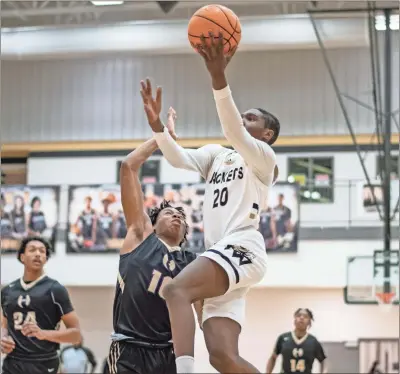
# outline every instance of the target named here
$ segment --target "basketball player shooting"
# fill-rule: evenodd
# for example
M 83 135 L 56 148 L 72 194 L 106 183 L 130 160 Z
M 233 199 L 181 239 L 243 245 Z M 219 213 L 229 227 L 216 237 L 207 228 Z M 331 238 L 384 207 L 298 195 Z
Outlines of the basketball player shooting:
M 294 314 L 294 321 L 295 329 L 290 332 L 285 332 L 278 337 L 274 350 L 268 361 L 266 371 L 267 374 L 272 374 L 278 356 L 282 354 L 282 367 L 280 373 L 287 374 L 296 373 L 311 374 L 314 361 L 317 359 L 320 363 L 321 367 L 319 373 L 328 373 L 328 367 L 326 361 L 326 356 L 323 347 L 316 337 L 307 332 L 310 327 L 314 318 L 312 311 L 307 308 L 298 308 Z
M 73 308 L 66 288 L 57 281 L 46 276 L 44 272 L 44 267 L 50 255 L 50 244 L 40 237 L 30 237 L 22 241 L 18 254 L 18 260 L 24 264 L 24 272 L 22 277 L 6 286 L 1 293 L 1 305 L 3 313 L 1 335 L 1 354 L 7 354 L 2 369 L 2 374 L 30 374 L 57 373 L 59 365 L 58 352 L 60 344 L 65 343 L 78 344 L 81 340 L 81 334 L 77 315 Z M 59 325 L 62 320 L 67 329 L 59 329 Z
M 167 306 L 163 296 L 163 289 L 185 266 L 196 258 L 195 254 L 180 249 L 181 244 L 185 242 L 188 228 L 183 207 L 174 207 L 164 200 L 160 206 L 152 210 L 149 215 L 145 211 L 144 200 L 139 175 L 141 166 L 158 148 L 156 141 L 151 139 L 141 145 L 128 155 L 122 163 L 120 171 L 121 199 L 127 226 L 127 232 L 120 254 L 118 280 L 116 287 L 113 310 L 113 332 L 106 373 L 129 373 L 146 374 L 150 373 L 169 374 L 176 374 L 175 357 L 171 341 L 171 328 Z M 156 107 L 157 114 L 161 110 L 161 106 Z
M 201 37 L 202 43 L 196 47 L 204 60 L 212 81 L 213 92 L 220 121 L 225 136 L 232 146 L 233 150 L 214 144 L 207 145 L 196 150 L 185 149 L 178 145 L 160 120 L 156 103 L 161 100 L 161 88 L 157 89 L 156 100 L 152 96 L 152 88 L 149 80 L 141 82 L 142 88 L 141 92 L 148 121 L 161 151 L 170 164 L 175 167 L 199 172 L 206 181 L 204 206 L 204 230 L 206 251 L 186 268 L 164 288 L 164 295 L 169 309 L 178 373 L 194 373 L 194 345 L 195 321 L 191 305 L 195 301 L 204 299 L 202 324 L 211 364 L 220 373 L 256 373 L 260 371 L 238 355 L 238 342 L 245 311 L 245 296 L 249 287 L 261 281 L 266 272 L 267 258 L 263 236 L 258 230 L 260 210 L 268 199 L 268 192 L 273 182 L 276 157 L 270 145 L 278 138 L 280 126 L 276 117 L 262 109 L 250 109 L 241 115 L 234 102 L 225 74 L 225 70 L 233 54 L 224 56 L 222 34 L 217 38 L 210 34 L 211 44 L 207 44 L 205 36 Z

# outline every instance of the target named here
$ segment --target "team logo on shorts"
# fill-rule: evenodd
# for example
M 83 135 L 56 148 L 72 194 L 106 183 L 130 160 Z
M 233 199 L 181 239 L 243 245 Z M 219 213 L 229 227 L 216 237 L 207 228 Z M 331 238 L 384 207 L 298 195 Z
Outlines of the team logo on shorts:
M 239 263 L 240 267 L 242 265 L 251 264 L 253 259 L 256 257 L 254 254 L 245 248 L 237 245 L 228 245 L 224 248 L 227 250 L 232 250 L 233 252 L 232 257 L 238 258 L 239 259 Z

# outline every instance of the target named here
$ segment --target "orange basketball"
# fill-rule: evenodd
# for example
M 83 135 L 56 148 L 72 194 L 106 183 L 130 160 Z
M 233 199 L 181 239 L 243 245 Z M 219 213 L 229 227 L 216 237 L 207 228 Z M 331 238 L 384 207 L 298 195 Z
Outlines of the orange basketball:
M 189 22 L 188 29 L 188 37 L 192 47 L 196 49 L 196 45 L 200 44 L 200 37 L 203 33 L 208 40 L 209 38 L 209 32 L 213 32 L 215 38 L 218 38 L 219 33 L 222 32 L 224 40 L 224 53 L 227 54 L 236 46 L 240 43 L 241 37 L 241 25 L 238 17 L 233 11 L 222 5 L 208 5 L 199 9 L 192 17 Z

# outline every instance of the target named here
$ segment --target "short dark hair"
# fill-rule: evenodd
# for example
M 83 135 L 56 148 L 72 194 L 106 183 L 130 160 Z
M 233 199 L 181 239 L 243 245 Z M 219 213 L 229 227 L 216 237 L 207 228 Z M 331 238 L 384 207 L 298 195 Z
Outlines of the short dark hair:
M 273 136 L 268 142 L 269 146 L 270 145 L 274 144 L 277 139 L 279 135 L 280 129 L 280 123 L 278 119 L 274 115 L 267 111 L 261 108 L 255 108 L 262 113 L 264 121 L 265 121 L 265 127 L 274 131 L 274 135 Z
M 151 209 L 149 215 L 151 222 L 153 226 L 156 224 L 158 217 L 161 211 L 167 208 L 171 208 L 175 209 L 183 216 L 184 220 L 185 228 L 184 237 L 182 241 L 179 245 L 182 246 L 185 241 L 187 240 L 188 230 L 188 225 L 186 222 L 186 215 L 183 208 L 181 207 L 176 207 L 172 206 L 168 200 L 163 200 L 160 205 L 161 206 Z
M 306 308 L 299 308 L 294 312 L 294 316 L 297 316 L 298 313 L 303 310 L 306 311 L 311 321 L 314 321 L 314 317 L 313 313 L 310 309 Z
M 32 198 L 31 202 L 30 206 L 31 204 L 31 208 L 33 208 L 33 206 L 34 206 L 36 202 L 41 202 L 41 199 L 37 196 L 36 196 Z
M 38 241 L 42 243 L 45 246 L 47 259 L 49 259 L 51 254 L 51 246 L 49 242 L 45 239 L 39 236 L 34 236 L 23 239 L 18 250 L 17 255 L 18 260 L 22 263 L 21 259 L 21 255 L 24 254 L 26 248 L 28 244 L 32 241 Z

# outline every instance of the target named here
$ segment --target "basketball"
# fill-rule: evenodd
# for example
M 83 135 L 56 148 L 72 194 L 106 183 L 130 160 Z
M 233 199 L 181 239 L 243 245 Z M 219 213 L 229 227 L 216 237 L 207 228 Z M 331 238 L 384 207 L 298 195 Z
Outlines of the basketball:
M 218 38 L 219 33 L 222 32 L 224 40 L 224 53 L 227 54 L 236 46 L 240 43 L 241 37 L 241 25 L 239 19 L 235 13 L 227 7 L 220 5 L 208 5 L 197 10 L 190 20 L 188 27 L 188 37 L 192 47 L 196 49 L 196 45 L 201 44 L 200 36 L 203 34 L 209 40 L 209 32 L 213 32 L 215 38 Z

